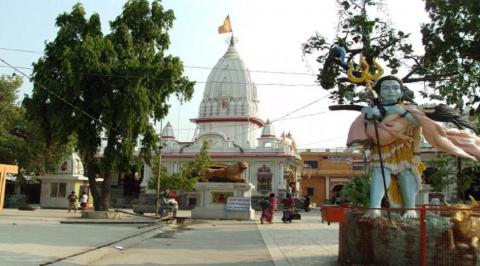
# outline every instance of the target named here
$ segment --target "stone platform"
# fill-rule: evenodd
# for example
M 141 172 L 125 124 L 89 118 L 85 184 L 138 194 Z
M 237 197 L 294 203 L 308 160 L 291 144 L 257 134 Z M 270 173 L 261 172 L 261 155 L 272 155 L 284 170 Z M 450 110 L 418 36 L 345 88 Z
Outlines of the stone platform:
M 192 211 L 192 219 L 214 219 L 237 220 L 254 220 L 255 216 L 255 212 L 251 206 L 251 191 L 254 186 L 248 183 L 211 182 L 206 182 L 204 183 L 200 182 L 196 184 L 197 198 L 197 205 Z M 227 203 L 230 196 L 238 199 L 243 198 L 247 198 L 250 203 L 248 206 L 239 206 L 239 208 L 235 208 L 234 206 L 228 206 Z

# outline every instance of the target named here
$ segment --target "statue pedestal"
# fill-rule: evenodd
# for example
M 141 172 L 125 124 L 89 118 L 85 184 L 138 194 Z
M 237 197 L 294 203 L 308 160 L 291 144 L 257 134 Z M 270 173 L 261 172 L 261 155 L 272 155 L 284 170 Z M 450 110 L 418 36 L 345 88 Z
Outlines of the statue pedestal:
M 255 212 L 251 206 L 251 191 L 254 186 L 252 184 L 244 183 L 212 182 L 198 182 L 195 188 L 197 193 L 196 206 L 192 211 L 191 216 L 194 219 L 215 219 L 238 220 L 254 220 Z M 229 197 L 240 200 L 241 205 L 227 205 L 228 199 Z

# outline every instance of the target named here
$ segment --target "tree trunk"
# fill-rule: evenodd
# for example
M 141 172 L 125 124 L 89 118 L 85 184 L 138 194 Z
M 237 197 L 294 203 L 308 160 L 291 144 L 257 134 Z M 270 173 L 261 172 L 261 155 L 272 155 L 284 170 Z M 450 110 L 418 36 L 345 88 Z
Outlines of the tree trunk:
M 102 185 L 102 191 L 100 201 L 101 210 L 106 211 L 108 211 L 110 207 L 110 203 L 111 185 L 112 178 L 111 174 L 111 170 L 109 168 L 104 175 L 104 179 Z
M 98 172 L 95 160 L 93 157 L 89 158 L 85 157 L 84 161 L 87 166 L 87 175 L 89 183 L 90 192 L 92 196 L 93 200 L 94 208 L 96 211 L 99 210 L 100 206 L 99 201 L 100 197 L 99 192 L 96 181 L 96 179 Z

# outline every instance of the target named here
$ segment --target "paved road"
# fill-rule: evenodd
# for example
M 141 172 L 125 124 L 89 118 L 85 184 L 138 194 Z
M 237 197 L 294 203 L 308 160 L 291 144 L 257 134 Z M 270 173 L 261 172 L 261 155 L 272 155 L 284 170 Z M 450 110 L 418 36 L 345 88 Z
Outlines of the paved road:
M 21 211 L 13 209 L 4 209 L 0 211 L 0 266 L 7 266 L 11 265 L 20 266 L 37 265 L 47 263 L 76 254 L 94 249 L 97 247 L 111 243 L 123 238 L 134 236 L 149 229 L 145 228 L 138 229 L 139 224 L 97 224 L 93 225 L 85 224 L 62 224 L 61 221 L 68 221 L 72 222 L 85 220 L 80 218 L 80 213 L 69 213 L 64 210 L 47 210 L 41 209 L 34 211 Z M 133 222 L 135 220 L 126 218 L 124 221 L 129 221 Z
M 95 262 L 90 262 L 91 265 L 212 265 L 221 265 L 272 266 L 274 265 L 268 250 L 265 246 L 261 235 L 257 228 L 255 222 L 223 221 L 200 221 L 191 225 L 185 226 L 178 226 L 162 232 L 143 242 L 124 250 L 115 252 Z
M 256 221 L 241 221 L 199 220 L 187 225 L 169 225 L 155 224 L 151 225 L 125 224 L 61 224 L 60 221 L 85 221 L 78 218 L 79 214 L 68 213 L 63 210 L 38 210 L 31 212 L 6 209 L 0 212 L 0 265 L 140 265 L 292 265 L 336 265 L 336 258 L 338 250 L 338 225 L 334 224 L 329 226 L 320 222 L 318 210 L 310 213 L 303 213 L 302 221 L 294 221 L 291 225 L 279 222 L 281 213 L 277 213 L 274 224 L 260 224 Z M 127 217 L 121 221 L 140 222 L 138 217 Z M 186 216 L 190 213 L 180 211 L 179 216 Z

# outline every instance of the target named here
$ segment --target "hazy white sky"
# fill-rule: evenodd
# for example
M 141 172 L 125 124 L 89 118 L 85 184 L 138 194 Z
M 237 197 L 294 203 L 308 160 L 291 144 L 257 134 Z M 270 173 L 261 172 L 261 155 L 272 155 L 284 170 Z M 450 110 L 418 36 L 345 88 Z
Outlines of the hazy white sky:
M 328 107 L 331 103 L 328 99 L 328 93 L 315 83 L 315 76 L 318 70 L 314 57 L 302 58 L 301 44 L 318 31 L 331 41 L 335 38 L 338 8 L 333 0 L 207 0 L 163 0 L 163 5 L 175 12 L 176 19 L 173 28 L 170 32 L 171 42 L 171 54 L 180 57 L 185 66 L 185 74 L 192 80 L 197 81 L 194 97 L 190 102 L 180 105 L 172 98 L 170 114 L 164 121 L 170 121 L 174 128 L 177 139 L 184 141 L 191 140 L 195 127 L 189 120 L 198 116 L 198 110 L 207 76 L 214 65 L 227 49 L 228 34 L 219 35 L 216 30 L 223 22 L 226 15 L 230 16 L 235 37 L 238 38 L 237 49 L 251 73 L 252 80 L 256 83 L 260 102 L 260 118 L 274 120 L 316 100 L 322 99 L 308 107 L 274 123 L 275 130 L 278 136 L 283 131 L 291 131 L 299 148 L 331 148 L 344 146 L 349 126 L 357 114 L 353 112 L 329 112 Z M 0 2 L 0 57 L 14 66 L 29 68 L 42 54 L 45 42 L 53 40 L 56 36 L 55 19 L 61 12 L 68 12 L 77 1 L 63 0 L 17 0 Z M 423 0 L 387 0 L 384 4 L 383 11 L 396 29 L 412 33 L 412 41 L 415 47 L 420 48 L 420 23 L 427 21 Z M 96 12 L 100 14 L 105 33 L 109 31 L 109 21 L 120 14 L 125 1 L 115 0 L 90 0 L 82 2 L 88 15 Z M 32 86 L 26 80 L 21 89 L 21 95 L 30 93 Z M 0 74 L 11 74 L 13 71 L 0 62 Z M 21 68 L 28 76 L 32 70 Z M 8 49 L 26 50 L 31 52 L 12 51 Z

